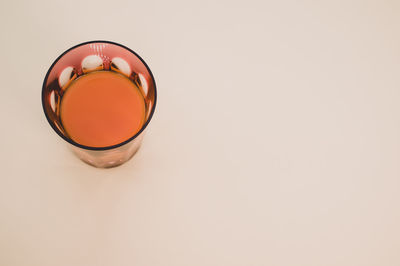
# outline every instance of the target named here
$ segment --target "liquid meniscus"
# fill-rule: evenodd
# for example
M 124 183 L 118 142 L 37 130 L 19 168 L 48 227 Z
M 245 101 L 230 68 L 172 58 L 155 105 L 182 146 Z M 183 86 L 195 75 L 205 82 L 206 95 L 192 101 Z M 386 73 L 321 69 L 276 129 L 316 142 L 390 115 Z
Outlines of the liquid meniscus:
M 127 140 L 136 134 L 142 127 L 145 120 L 145 103 L 144 98 L 140 90 L 135 83 L 123 75 L 112 71 L 96 71 L 84 75 L 78 78 L 71 83 L 66 90 L 62 98 L 60 109 L 60 114 L 62 123 L 69 137 L 76 142 L 82 145 L 94 147 L 103 147 L 115 145 Z

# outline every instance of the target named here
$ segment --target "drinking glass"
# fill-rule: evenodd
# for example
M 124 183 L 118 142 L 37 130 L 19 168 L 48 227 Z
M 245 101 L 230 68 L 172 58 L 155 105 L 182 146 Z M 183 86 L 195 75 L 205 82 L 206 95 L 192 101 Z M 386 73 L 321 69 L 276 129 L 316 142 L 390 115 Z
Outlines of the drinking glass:
M 117 166 L 129 160 L 138 150 L 142 142 L 145 130 L 153 115 L 156 104 L 156 85 L 152 72 L 142 58 L 132 50 L 118 43 L 107 41 L 89 41 L 75 46 L 62 53 L 54 62 L 49 69 L 44 80 L 42 90 L 42 104 L 45 115 L 49 123 L 56 133 L 68 143 L 74 153 L 83 161 L 95 167 L 106 168 Z M 107 70 L 119 72 L 127 77 L 140 88 L 145 102 L 145 119 L 143 125 L 137 133 L 133 132 L 130 138 L 122 142 L 115 145 L 103 147 L 91 147 L 80 144 L 71 139 L 63 126 L 60 115 L 60 106 L 64 95 L 70 83 L 83 74 L 101 70 Z

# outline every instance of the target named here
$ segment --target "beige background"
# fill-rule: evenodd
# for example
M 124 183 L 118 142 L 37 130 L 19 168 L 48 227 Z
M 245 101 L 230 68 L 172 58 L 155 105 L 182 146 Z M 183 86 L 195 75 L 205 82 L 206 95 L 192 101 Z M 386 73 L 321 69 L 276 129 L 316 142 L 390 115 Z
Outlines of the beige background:
M 164 1 L 4 1 L 0 3 L 1 63 L 0 117 L 1 121 L 0 224 L 0 265 L 9 266 L 132 266 L 330 266 L 399 266 L 400 260 L 400 1 L 390 1 Z M 59 54 L 75 44 L 94 39 L 107 39 L 129 46 L 143 57 L 152 69 L 158 84 L 159 102 L 142 149 L 129 163 L 114 169 L 100 170 L 80 162 L 49 126 L 42 112 L 40 98 L 41 84 L 48 67 Z

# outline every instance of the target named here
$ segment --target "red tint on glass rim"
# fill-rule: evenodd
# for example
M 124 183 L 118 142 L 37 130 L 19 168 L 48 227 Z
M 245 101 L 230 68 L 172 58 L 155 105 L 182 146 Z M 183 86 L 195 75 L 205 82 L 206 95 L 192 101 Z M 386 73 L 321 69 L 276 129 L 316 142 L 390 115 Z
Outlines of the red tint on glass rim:
M 140 56 L 130 49 L 120 44 L 108 41 L 89 41 L 75 46 L 62 53 L 54 62 L 49 69 L 44 80 L 42 90 L 42 104 L 45 115 L 49 123 L 59 136 L 71 144 L 74 152 L 84 161 L 92 165 L 99 167 L 112 167 L 123 163 L 133 156 L 140 146 L 144 131 L 149 123 L 154 113 L 157 95 L 156 90 L 156 84 L 151 70 Z M 108 70 L 118 72 L 126 76 L 134 82 L 141 88 L 145 101 L 146 106 L 145 121 L 140 130 L 130 138 L 118 144 L 105 147 L 92 147 L 83 145 L 76 142 L 69 138 L 63 127 L 60 116 L 60 106 L 63 95 L 69 84 L 78 77 L 86 73 L 98 70 Z

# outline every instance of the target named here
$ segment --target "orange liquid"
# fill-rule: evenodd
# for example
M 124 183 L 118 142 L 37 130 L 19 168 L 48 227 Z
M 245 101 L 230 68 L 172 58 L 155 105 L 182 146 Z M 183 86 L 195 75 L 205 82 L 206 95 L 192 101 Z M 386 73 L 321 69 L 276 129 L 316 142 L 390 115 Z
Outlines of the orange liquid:
M 60 112 L 61 120 L 66 131 L 71 139 L 80 144 L 93 147 L 104 147 L 118 144 L 130 138 L 140 130 L 145 120 L 145 102 L 140 90 L 133 82 L 123 75 L 109 71 L 97 71 L 82 76 L 72 82 L 67 89 L 62 99 Z

